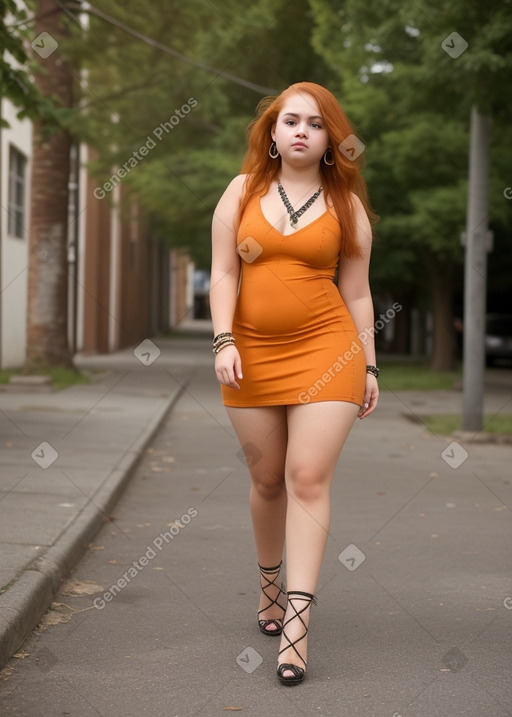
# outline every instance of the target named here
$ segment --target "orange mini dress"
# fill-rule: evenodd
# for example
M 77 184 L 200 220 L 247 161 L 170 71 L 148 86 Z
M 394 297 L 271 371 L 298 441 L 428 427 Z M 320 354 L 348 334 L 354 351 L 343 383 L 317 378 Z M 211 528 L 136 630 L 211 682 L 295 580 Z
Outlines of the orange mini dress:
M 268 222 L 261 209 L 260 197 L 256 196 L 249 201 L 241 220 L 237 236 L 237 251 L 241 258 L 241 276 L 232 329 L 241 358 L 243 378 L 238 380 L 240 391 L 221 384 L 223 405 L 233 407 L 249 407 L 300 404 L 323 401 L 347 401 L 362 405 L 364 396 L 366 374 L 364 353 L 352 319 L 333 280 L 339 260 L 341 231 L 339 223 L 329 211 L 291 235 L 284 235 Z

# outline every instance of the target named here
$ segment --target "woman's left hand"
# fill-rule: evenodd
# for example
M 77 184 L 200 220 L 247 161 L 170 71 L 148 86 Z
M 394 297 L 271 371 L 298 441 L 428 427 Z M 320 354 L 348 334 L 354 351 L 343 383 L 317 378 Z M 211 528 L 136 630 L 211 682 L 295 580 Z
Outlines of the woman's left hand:
M 377 405 L 379 394 L 378 382 L 376 377 L 368 373 L 366 375 L 366 384 L 363 404 L 360 409 L 358 416 L 361 420 L 373 412 Z

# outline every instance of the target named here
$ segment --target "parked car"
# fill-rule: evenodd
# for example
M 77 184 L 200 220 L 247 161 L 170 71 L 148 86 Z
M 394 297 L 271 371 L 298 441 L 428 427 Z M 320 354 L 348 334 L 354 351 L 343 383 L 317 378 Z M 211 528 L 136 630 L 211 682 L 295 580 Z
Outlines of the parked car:
M 505 360 L 512 361 L 512 314 L 488 314 L 486 317 L 486 329 L 485 342 L 486 362 L 488 366 L 492 366 L 498 361 Z

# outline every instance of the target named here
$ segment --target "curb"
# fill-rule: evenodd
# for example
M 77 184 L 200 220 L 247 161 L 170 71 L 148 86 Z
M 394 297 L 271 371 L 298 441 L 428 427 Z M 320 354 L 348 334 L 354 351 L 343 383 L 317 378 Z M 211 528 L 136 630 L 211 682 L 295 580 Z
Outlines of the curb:
M 38 624 L 53 600 L 63 580 L 82 557 L 91 541 L 104 524 L 105 519 L 121 496 L 130 480 L 146 447 L 152 440 L 187 385 L 187 381 L 173 392 L 165 404 L 130 448 L 120 458 L 116 466 L 91 497 L 86 506 L 46 552 L 31 562 L 20 574 L 14 583 L 0 597 L 0 671 L 4 667 Z

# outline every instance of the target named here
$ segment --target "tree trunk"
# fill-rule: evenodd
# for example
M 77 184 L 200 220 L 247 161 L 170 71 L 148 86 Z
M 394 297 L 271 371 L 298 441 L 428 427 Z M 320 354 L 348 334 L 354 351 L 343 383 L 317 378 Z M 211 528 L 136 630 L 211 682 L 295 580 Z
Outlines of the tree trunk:
M 405 355 L 411 352 L 411 306 L 413 306 L 413 296 L 412 292 L 397 292 L 394 296 L 395 301 L 402 307 L 400 311 L 396 313 L 394 320 L 394 334 L 392 343 L 389 349 L 391 353 Z
M 68 297 L 67 249 L 68 211 L 68 191 L 71 139 L 66 131 L 61 130 L 47 137 L 43 123 L 35 122 L 33 130 L 33 142 L 30 216 L 27 339 L 27 351 L 25 371 L 29 372 L 42 366 L 74 366 L 68 343 L 67 301 Z M 35 77 L 36 84 L 45 96 L 56 96 L 64 107 L 71 107 L 73 77 L 57 47 L 44 59 L 40 56 L 41 71 Z M 55 0 L 38 0 L 37 9 L 36 39 L 44 31 L 54 39 L 43 36 L 36 44 L 44 57 L 66 32 L 62 19 L 62 12 Z
M 453 307 L 453 277 L 454 273 L 453 266 L 449 263 L 438 263 L 434 257 L 430 256 L 424 261 L 428 271 L 428 279 L 430 290 L 432 318 L 432 351 L 430 359 L 430 368 L 435 371 L 449 371 L 455 368 L 455 341 Z

